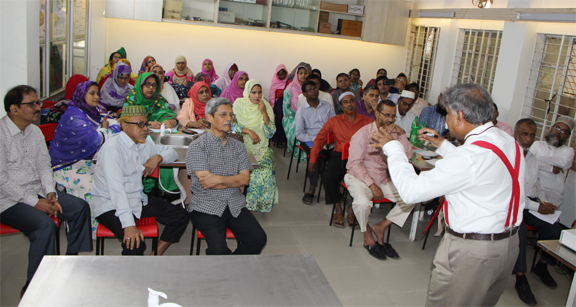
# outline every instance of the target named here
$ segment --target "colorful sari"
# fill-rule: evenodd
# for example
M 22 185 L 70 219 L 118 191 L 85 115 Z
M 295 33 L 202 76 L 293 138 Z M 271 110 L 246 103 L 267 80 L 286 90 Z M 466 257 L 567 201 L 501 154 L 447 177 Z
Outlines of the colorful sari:
M 288 85 L 284 92 L 283 105 L 283 111 L 284 115 L 282 122 L 286 136 L 287 140 L 287 151 L 291 153 L 294 149 L 295 131 L 295 115 L 297 110 L 298 102 L 298 96 L 302 93 L 300 81 L 298 80 L 297 73 L 300 68 L 305 68 L 310 74 L 310 65 L 306 63 L 300 63 L 293 71 L 294 74 L 290 73 L 293 77 L 292 82 Z M 302 153 L 301 157 L 301 161 L 306 161 L 306 155 Z

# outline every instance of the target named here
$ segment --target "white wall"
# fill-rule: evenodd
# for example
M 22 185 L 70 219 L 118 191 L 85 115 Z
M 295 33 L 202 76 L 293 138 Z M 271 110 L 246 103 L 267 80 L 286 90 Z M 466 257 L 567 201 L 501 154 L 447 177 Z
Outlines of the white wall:
M 105 55 L 106 32 L 106 19 L 104 15 L 106 5 L 105 0 L 90 0 L 90 26 L 89 47 L 90 51 L 89 53 L 88 70 L 89 80 L 96 80 L 96 77 L 100 69 L 107 63 L 109 56 Z M 103 62 L 102 58 L 106 58 Z

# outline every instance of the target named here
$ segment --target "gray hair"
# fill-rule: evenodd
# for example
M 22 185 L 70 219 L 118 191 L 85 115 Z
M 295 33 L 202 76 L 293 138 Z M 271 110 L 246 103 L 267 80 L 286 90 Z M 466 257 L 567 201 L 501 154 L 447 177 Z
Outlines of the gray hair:
M 206 116 L 209 114 L 213 116 L 217 110 L 220 105 L 224 105 L 228 104 L 228 105 L 232 106 L 232 104 L 230 100 L 226 98 L 222 97 L 217 97 L 219 98 L 213 98 L 209 100 L 206 104 L 205 111 Z
M 456 115 L 458 111 L 463 111 L 464 118 L 468 123 L 476 125 L 481 125 L 493 120 L 494 113 L 494 103 L 488 91 L 480 85 L 476 84 L 457 84 L 445 90 L 442 95 L 444 106 L 451 109 L 452 114 Z

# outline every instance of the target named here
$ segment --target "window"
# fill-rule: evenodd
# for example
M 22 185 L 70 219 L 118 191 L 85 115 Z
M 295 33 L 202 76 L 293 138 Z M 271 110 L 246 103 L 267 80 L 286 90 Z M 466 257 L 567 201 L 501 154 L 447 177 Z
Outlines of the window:
M 526 97 L 523 108 L 522 116 L 532 118 L 537 124 L 537 140 L 542 140 L 559 115 L 563 115 L 576 118 L 576 36 L 539 34 L 536 45 L 530 74 L 527 89 Z M 571 135 L 567 145 L 576 148 Z
M 408 78 L 412 82 L 416 82 L 420 87 L 420 96 L 424 99 L 429 101 L 429 92 L 432 80 L 432 76 L 434 68 L 440 28 L 434 27 L 429 27 L 412 25 L 411 29 L 408 55 L 407 57 L 406 70 Z
M 502 31 L 461 29 L 458 39 L 453 75 L 452 84 L 473 83 L 482 85 L 491 93 L 493 86 L 494 78 L 501 40 L 502 35 Z
M 55 94 L 64 88 L 67 80 L 71 75 L 76 74 L 87 75 L 87 41 L 86 37 L 87 21 L 87 0 L 40 0 L 40 29 L 39 33 L 40 47 L 40 97 L 45 98 Z

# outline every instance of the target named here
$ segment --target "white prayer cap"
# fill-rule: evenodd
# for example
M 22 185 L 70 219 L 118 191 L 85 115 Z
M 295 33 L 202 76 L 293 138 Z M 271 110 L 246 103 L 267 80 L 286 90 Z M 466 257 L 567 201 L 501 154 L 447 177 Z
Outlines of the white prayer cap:
M 401 97 L 409 98 L 411 99 L 415 99 L 415 93 L 411 91 L 405 90 L 403 90 L 400 96 Z
M 343 98 L 349 95 L 355 97 L 354 93 L 350 91 L 349 91 L 342 93 L 339 97 L 339 101 L 341 102 Z
M 570 131 L 574 130 L 575 126 L 575 122 L 572 118 L 562 115 L 557 119 L 556 123 L 562 123 L 567 125 L 570 129 Z

